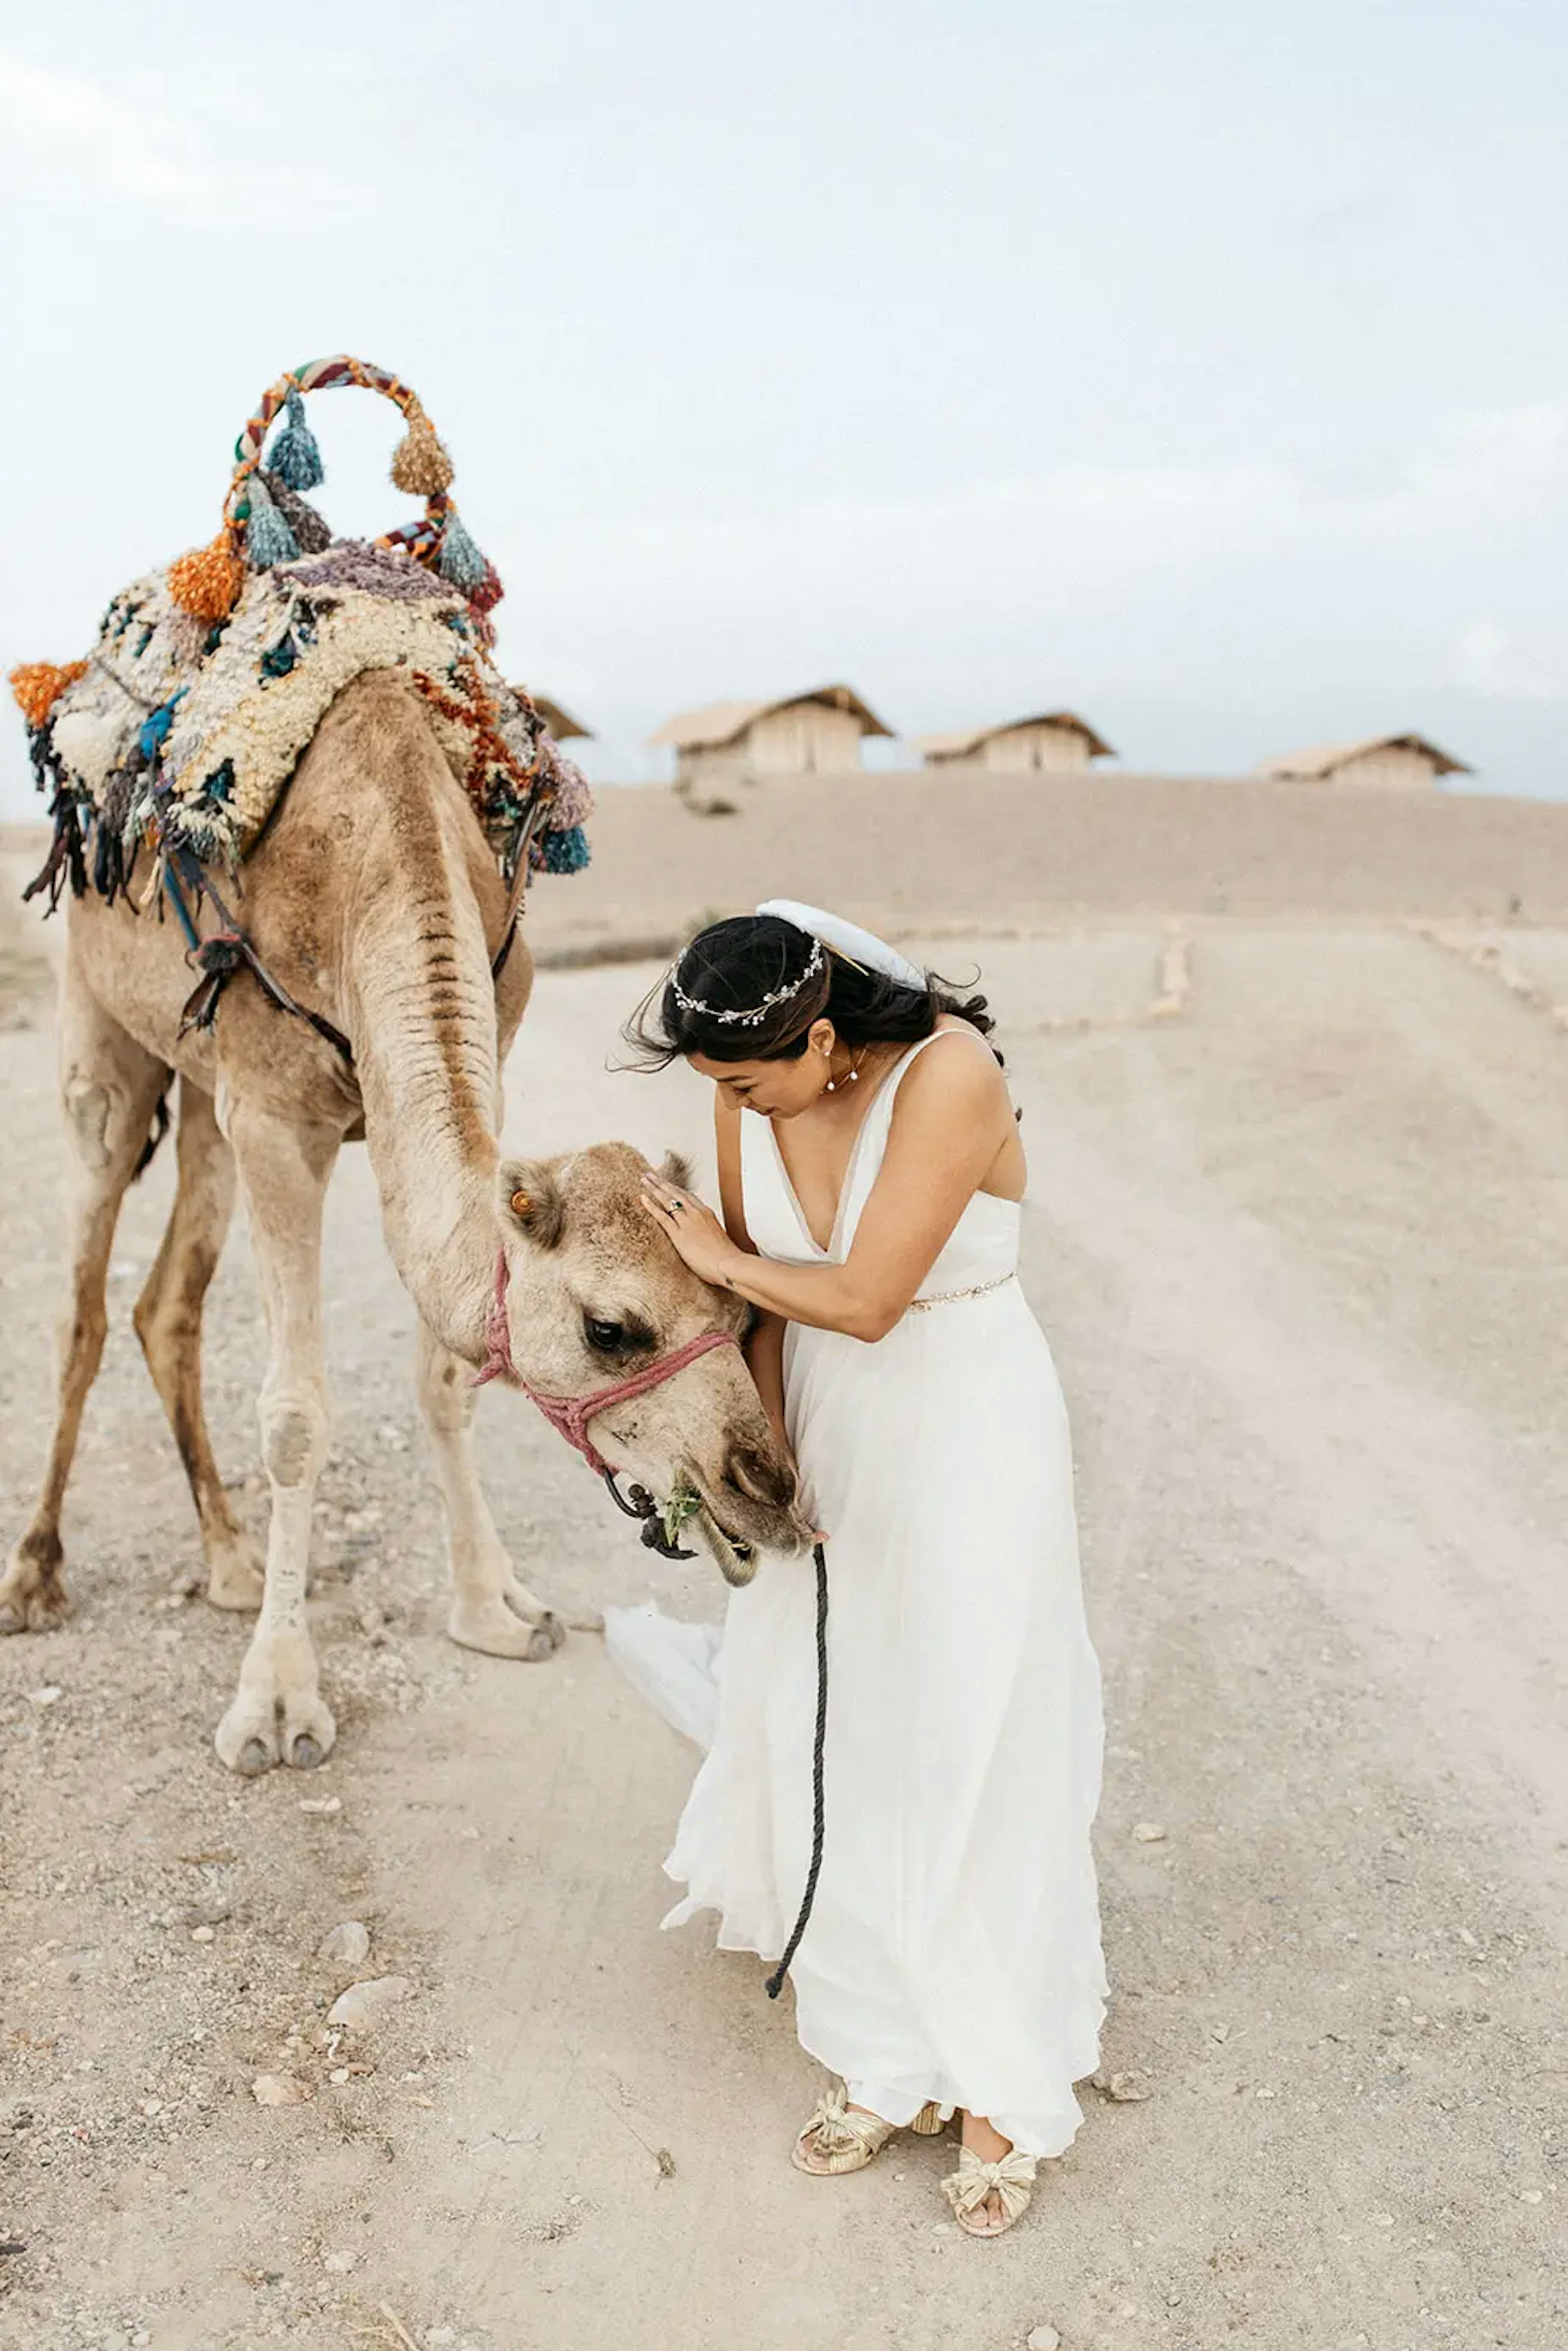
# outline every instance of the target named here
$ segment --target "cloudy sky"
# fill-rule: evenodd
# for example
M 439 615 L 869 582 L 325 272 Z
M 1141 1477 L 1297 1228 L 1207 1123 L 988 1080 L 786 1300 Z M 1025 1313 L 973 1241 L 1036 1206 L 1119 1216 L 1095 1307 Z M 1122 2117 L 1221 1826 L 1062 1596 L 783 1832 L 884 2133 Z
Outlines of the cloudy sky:
M 1226 771 L 1306 741 L 1417 726 L 1476 764 L 1485 789 L 1568 796 L 1568 312 L 1563 305 L 1568 18 L 1555 0 L 810 0 L 750 11 L 712 0 L 574 0 L 570 6 L 316 0 L 256 15 L 189 0 L 55 1 L 0 14 L 0 282 L 11 330 L 0 402 L 5 478 L 0 659 L 71 658 L 114 588 L 214 529 L 234 436 L 257 393 L 287 364 L 344 348 L 398 368 L 417 388 L 454 452 L 464 516 L 508 582 L 498 619 L 506 666 L 593 724 L 600 776 L 659 773 L 641 738 L 674 708 L 846 678 L 904 732 L 1077 705 L 1135 767 Z M 313 402 L 334 524 L 374 534 L 408 509 L 384 478 L 396 421 L 385 404 L 345 392 Z M 0 745 L 0 804 L 30 805 L 19 726 Z

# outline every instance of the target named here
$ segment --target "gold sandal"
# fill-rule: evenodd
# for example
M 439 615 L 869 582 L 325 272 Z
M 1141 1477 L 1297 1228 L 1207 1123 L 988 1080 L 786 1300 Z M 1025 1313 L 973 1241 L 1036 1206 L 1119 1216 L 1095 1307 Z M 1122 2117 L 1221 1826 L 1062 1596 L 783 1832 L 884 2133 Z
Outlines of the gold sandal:
M 812 2177 L 835 2176 L 855 2171 L 867 2166 L 894 2135 L 895 2127 L 873 2115 L 850 2108 L 843 2084 L 835 2084 L 819 2101 L 811 2119 L 799 2136 L 790 2157 L 794 2167 Z M 809 2162 L 803 2154 L 808 2141 L 813 2141 L 821 2161 Z
M 960 2147 L 956 2171 L 940 2182 L 959 2227 L 973 2237 L 993 2237 L 1006 2232 L 1022 2215 L 1031 2200 L 1037 2177 L 1037 2158 L 1013 2149 L 998 2161 L 982 2161 L 968 2147 Z M 995 2193 L 1001 2202 L 1002 2217 L 999 2226 L 977 2225 L 977 2219 L 988 2197 Z

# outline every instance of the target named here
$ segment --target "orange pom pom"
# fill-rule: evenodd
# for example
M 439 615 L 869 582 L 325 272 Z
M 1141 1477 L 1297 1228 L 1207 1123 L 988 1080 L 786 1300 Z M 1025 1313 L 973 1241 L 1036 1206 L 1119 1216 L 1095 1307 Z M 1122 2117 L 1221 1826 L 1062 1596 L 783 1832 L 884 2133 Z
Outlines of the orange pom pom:
M 38 663 L 22 664 L 10 671 L 8 679 L 14 697 L 31 729 L 42 726 L 57 701 L 68 687 L 86 674 L 89 664 L 84 659 L 64 664 Z
M 407 494 L 428 498 L 448 488 L 455 475 L 452 462 L 423 412 L 412 413 L 405 434 L 393 455 L 390 474 L 394 486 Z
M 246 567 L 235 550 L 226 528 L 205 548 L 186 553 L 171 564 L 168 574 L 169 590 L 181 608 L 196 619 L 212 622 L 226 620 L 237 601 L 246 581 Z

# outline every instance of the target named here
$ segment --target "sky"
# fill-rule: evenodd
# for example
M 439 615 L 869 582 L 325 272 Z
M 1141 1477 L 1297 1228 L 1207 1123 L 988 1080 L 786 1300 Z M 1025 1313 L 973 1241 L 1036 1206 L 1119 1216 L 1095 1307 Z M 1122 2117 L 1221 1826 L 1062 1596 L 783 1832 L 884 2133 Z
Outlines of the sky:
M 1568 12 L 1544 0 L 1319 0 L 1310 10 L 1277 0 L 817 0 L 746 10 L 700 0 L 425 6 L 337 0 L 273 11 L 12 1 L 0 11 L 0 301 L 12 329 L 0 394 L 5 521 L 0 568 L 0 664 L 78 655 L 112 591 L 215 529 L 235 434 L 265 385 L 305 358 L 348 349 L 412 381 L 453 453 L 463 517 L 508 585 L 497 617 L 506 673 L 565 703 L 595 730 L 591 773 L 631 781 L 666 772 L 643 738 L 676 709 L 847 680 L 901 736 L 1075 707 L 1137 768 L 1228 773 L 1306 743 L 1417 728 L 1477 768 L 1469 789 L 1568 798 Z M 311 402 L 334 527 L 373 536 L 413 510 L 385 478 L 398 419 L 369 394 L 338 391 Z M 19 720 L 0 740 L 0 810 L 33 808 Z

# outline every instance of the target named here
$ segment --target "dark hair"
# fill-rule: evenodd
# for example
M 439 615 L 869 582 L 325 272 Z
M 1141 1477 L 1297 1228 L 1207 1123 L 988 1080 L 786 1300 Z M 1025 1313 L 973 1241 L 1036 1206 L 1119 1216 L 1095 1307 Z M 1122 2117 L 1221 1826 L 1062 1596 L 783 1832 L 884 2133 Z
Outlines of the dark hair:
M 811 1024 L 826 1017 L 850 1047 L 883 1042 L 914 1043 L 930 1034 L 942 1015 L 956 1015 L 987 1037 L 995 1026 L 983 994 L 961 998 L 944 979 L 928 972 L 921 987 L 907 986 L 823 947 L 821 971 L 804 978 L 817 946 L 810 935 L 779 915 L 742 915 L 711 925 L 689 942 L 668 977 L 649 993 L 623 1031 L 640 1069 L 655 1071 L 697 1052 L 716 1061 L 794 1059 L 805 1053 Z M 727 1009 L 749 1010 L 779 990 L 788 991 L 756 1021 L 726 1021 L 715 1016 Z M 674 990 L 677 974 L 683 993 L 706 1010 L 682 1005 Z

